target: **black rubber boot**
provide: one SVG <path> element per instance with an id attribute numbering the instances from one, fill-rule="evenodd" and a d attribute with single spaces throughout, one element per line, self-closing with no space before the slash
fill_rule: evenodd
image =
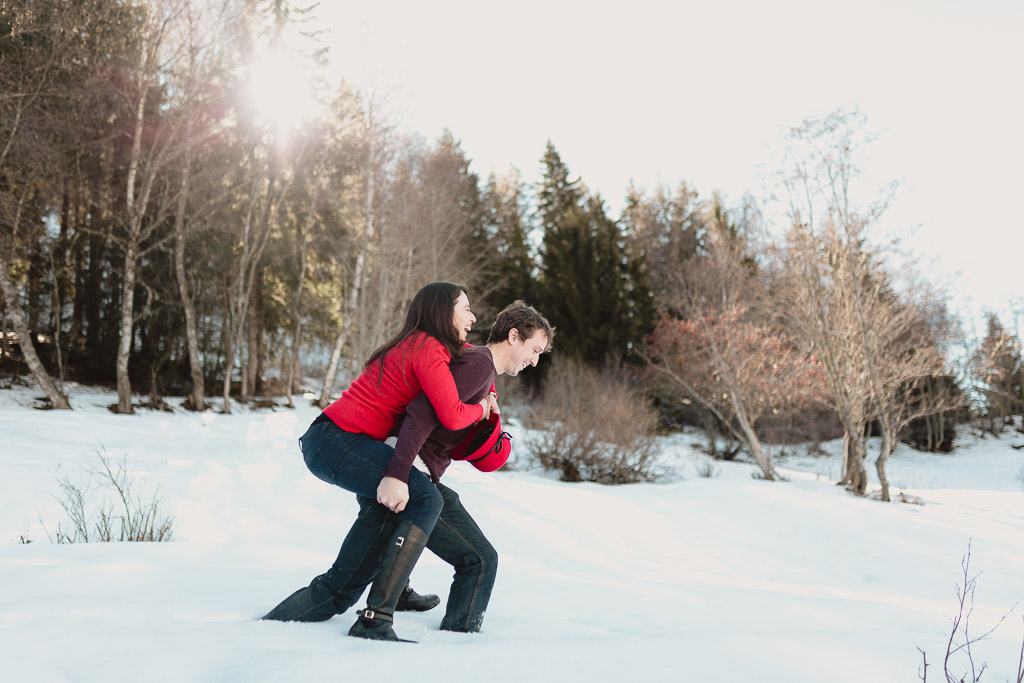
<path id="1" fill-rule="evenodd" d="M 320 622 L 328 620 L 339 612 L 331 592 L 322 584 L 322 576 L 315 577 L 310 585 L 299 589 L 285 599 L 263 617 L 262 620 L 313 622 Z"/>
<path id="2" fill-rule="evenodd" d="M 307 587 L 297 590 L 264 616 L 264 620 L 308 622 L 322 622 L 344 612 L 356 603 L 380 566 L 383 553 L 392 536 L 395 523 L 393 515 L 387 508 L 367 499 L 360 502 L 360 512 L 345 540 L 331 569 L 313 579 Z"/>
<path id="3" fill-rule="evenodd" d="M 434 608 L 440 603 L 440 599 L 436 594 L 419 595 L 408 582 L 403 590 L 396 607 L 396 612 L 424 612 Z"/>
<path id="4" fill-rule="evenodd" d="M 403 590 L 406 586 L 411 573 L 428 540 L 427 534 L 412 522 L 405 520 L 399 524 L 390 544 L 383 554 L 379 571 L 370 589 L 366 608 L 358 612 L 359 617 L 349 631 L 349 636 L 378 640 L 401 641 L 394 632 L 392 626 L 394 613 Z"/>

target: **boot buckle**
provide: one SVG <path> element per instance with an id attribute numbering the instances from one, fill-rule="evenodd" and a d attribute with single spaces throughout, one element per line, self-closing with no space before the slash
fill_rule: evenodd
<path id="1" fill-rule="evenodd" d="M 375 610 L 365 609 L 367 610 L 363 610 L 360 616 L 364 618 L 364 619 L 373 620 L 375 615 Z"/>

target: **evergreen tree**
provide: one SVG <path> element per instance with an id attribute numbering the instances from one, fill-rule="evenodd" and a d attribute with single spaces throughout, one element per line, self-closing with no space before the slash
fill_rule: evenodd
<path id="1" fill-rule="evenodd" d="M 535 265 L 530 253 L 528 238 L 528 226 L 525 219 L 525 201 L 522 184 L 517 171 L 499 180 L 493 173 L 488 179 L 483 196 L 483 218 L 478 244 L 479 248 L 489 251 L 488 265 L 484 272 L 484 277 L 487 283 L 484 308 L 495 312 L 519 298 L 532 303 L 534 292 L 533 272 Z"/>
<path id="2" fill-rule="evenodd" d="M 618 223 L 607 216 L 603 200 L 597 195 L 585 196 L 578 180 L 570 181 L 567 167 L 549 141 L 543 161 L 544 175 L 538 194 L 538 216 L 544 235 L 537 300 L 545 314 L 559 330 L 557 351 L 594 366 L 622 363 L 634 344 L 652 328 L 653 309 L 649 292 L 641 274 L 640 264 L 627 256 L 624 235 Z"/>
<path id="3" fill-rule="evenodd" d="M 982 416 L 987 419 L 989 432 L 999 434 L 1012 417 L 1024 411 L 1024 359 L 1021 350 L 1021 344 L 1017 336 L 1008 332 L 995 314 L 989 313 L 986 322 L 986 334 L 974 356 L 973 361 L 976 389 L 982 400 Z"/>
<path id="4" fill-rule="evenodd" d="M 698 193 L 681 182 L 675 194 L 665 187 L 656 188 L 649 196 L 636 188 L 629 188 L 621 221 L 627 236 L 626 246 L 631 259 L 642 265 L 644 280 L 650 284 L 655 304 L 666 309 L 672 308 L 669 302 L 674 301 L 679 278 L 683 274 L 686 263 L 703 249 L 713 211 L 708 211 L 707 203 L 698 199 Z"/>

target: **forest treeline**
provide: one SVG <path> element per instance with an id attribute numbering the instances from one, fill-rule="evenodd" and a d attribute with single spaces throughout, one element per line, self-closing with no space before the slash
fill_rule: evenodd
<path id="1" fill-rule="evenodd" d="M 321 105 L 297 127 L 284 127 L 250 95 L 262 83 L 256 65 L 287 58 L 321 74 L 329 56 L 315 32 L 315 11 L 280 0 L 6 0 L 0 4 L 0 369 L 8 376 L 30 371 L 56 409 L 69 407 L 63 386 L 68 380 L 117 386 L 118 412 L 131 413 L 133 394 L 187 395 L 187 407 L 204 411 L 212 394 L 227 413 L 233 401 L 281 394 L 289 403 L 303 376 L 317 376 L 322 405 L 339 390 L 335 385 L 391 333 L 413 293 L 425 282 L 441 279 L 466 284 L 481 322 L 516 298 L 537 305 L 559 330 L 552 362 L 614 375 L 653 400 L 663 423 L 695 423 L 749 451 L 769 480 L 777 476 L 763 442 L 845 436 L 843 483 L 863 493 L 867 436 L 881 436 L 876 464 L 886 500 L 885 460 L 899 439 L 928 450 L 948 450 L 955 425 L 973 415 L 995 432 L 1023 410 L 1021 342 L 1011 325 L 990 314 L 983 334 L 968 335 L 947 309 L 947 296 L 898 258 L 899 244 L 874 237 L 892 189 L 867 187 L 856 171 L 868 128 L 862 114 L 844 111 L 794 126 L 786 137 L 786 155 L 774 170 L 775 193 L 729 205 L 717 193 L 705 198 L 690 186 L 625 189 L 624 210 L 614 217 L 603 198 L 575 176 L 552 142 L 538 152 L 542 180 L 528 185 L 515 170 L 481 179 L 453 131 L 431 142 L 397 132 L 382 103 L 350 83 L 315 82 Z"/>

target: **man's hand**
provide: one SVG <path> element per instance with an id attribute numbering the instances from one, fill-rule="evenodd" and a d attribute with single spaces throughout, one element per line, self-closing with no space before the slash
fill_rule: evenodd
<path id="1" fill-rule="evenodd" d="M 391 510 L 396 513 L 402 512 L 405 508 L 409 499 L 409 493 L 408 484 L 394 477 L 384 477 L 379 484 L 377 491 L 377 501 Z"/>
<path id="2" fill-rule="evenodd" d="M 500 410 L 496 400 L 496 393 L 490 391 L 487 395 L 486 399 L 488 403 L 489 413 L 500 414 Z"/>

